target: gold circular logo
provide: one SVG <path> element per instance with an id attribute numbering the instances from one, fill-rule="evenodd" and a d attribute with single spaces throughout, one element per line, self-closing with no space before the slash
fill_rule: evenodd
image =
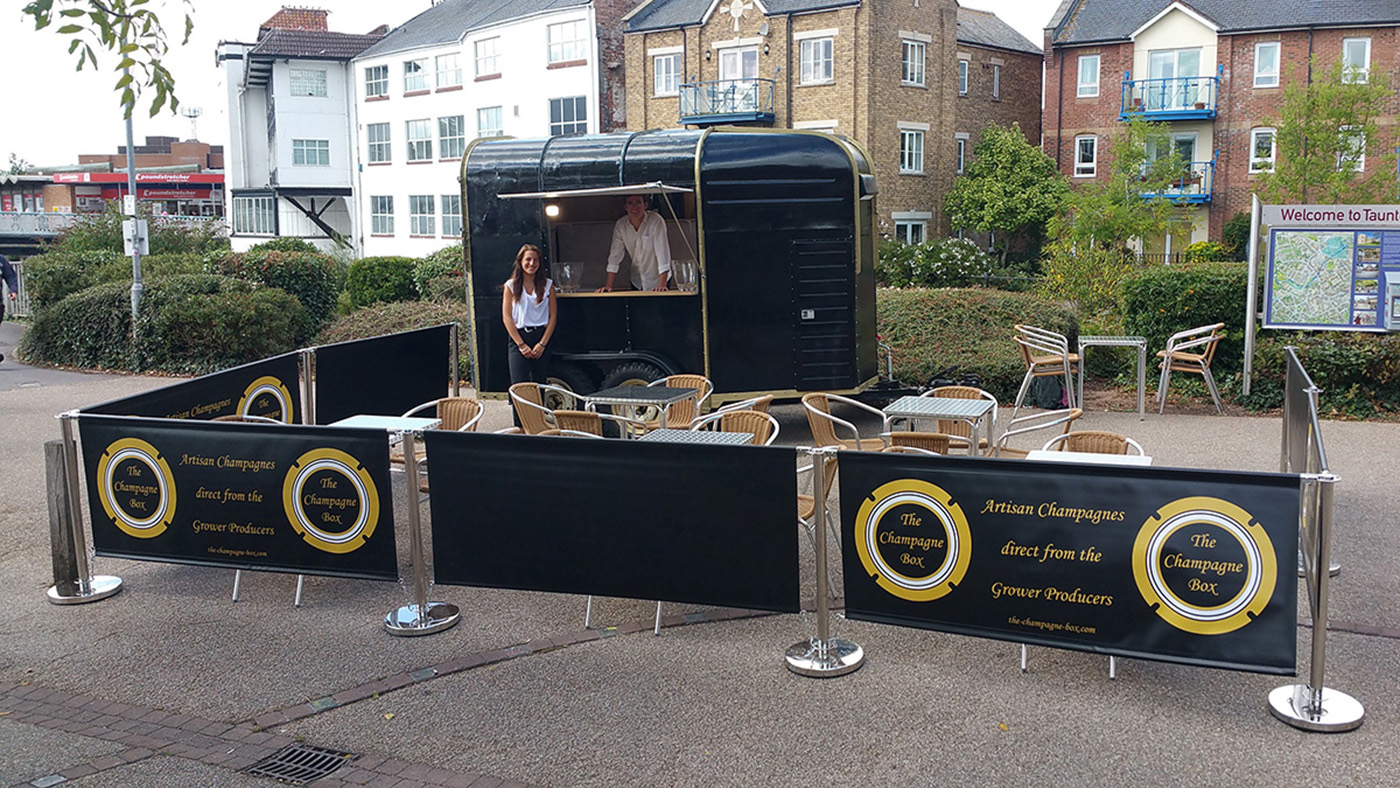
<path id="1" fill-rule="evenodd" d="M 335 449 L 323 448 L 304 453 L 291 467 L 284 480 L 283 501 L 288 520 L 305 541 L 322 551 L 340 554 L 352 552 L 362 546 L 372 535 L 378 523 L 379 505 L 376 487 L 369 474 L 353 456 Z"/>
<path id="2" fill-rule="evenodd" d="M 272 376 L 264 376 L 255 380 L 249 385 L 240 399 L 237 408 L 237 413 L 244 416 L 251 415 L 275 419 L 284 423 L 291 423 L 293 411 L 291 394 L 281 380 Z"/>
<path id="3" fill-rule="evenodd" d="M 176 504 L 176 489 L 172 473 L 166 461 L 150 443 L 134 438 L 126 438 L 110 444 L 98 462 L 99 498 L 106 514 L 120 530 L 133 537 L 147 539 L 161 535 L 173 520 Z"/>
<path id="4" fill-rule="evenodd" d="M 1184 631 L 1205 635 L 1229 633 L 1246 625 L 1266 608 L 1277 582 L 1276 554 L 1264 529 L 1243 509 L 1223 499 L 1202 496 L 1179 499 L 1160 508 L 1140 529 L 1133 548 L 1133 568 L 1136 584 L 1145 601 L 1169 624 Z"/>
<path id="5" fill-rule="evenodd" d="M 857 516 L 856 546 L 863 566 L 880 587 L 895 596 L 912 601 L 931 601 L 946 595 L 960 584 L 970 563 L 972 542 L 967 520 L 962 510 L 941 487 L 919 480 L 905 479 L 884 484 L 862 503 Z"/>

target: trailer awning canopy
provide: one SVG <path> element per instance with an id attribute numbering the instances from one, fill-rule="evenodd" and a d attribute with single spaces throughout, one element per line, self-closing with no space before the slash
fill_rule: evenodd
<path id="1" fill-rule="evenodd" d="M 685 187 L 672 186 L 659 182 L 641 184 L 554 191 L 498 194 L 499 199 L 555 199 L 575 197 L 641 194 L 690 193 L 693 189 Z"/>

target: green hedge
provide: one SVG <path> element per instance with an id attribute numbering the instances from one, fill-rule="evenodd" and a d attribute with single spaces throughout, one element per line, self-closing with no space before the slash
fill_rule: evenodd
<path id="1" fill-rule="evenodd" d="M 152 256 L 185 253 L 200 255 L 226 250 L 229 246 L 225 225 L 221 221 L 203 220 L 194 222 L 174 217 L 153 216 L 151 203 L 141 203 L 138 209 L 140 217 L 148 221 L 149 251 Z M 124 247 L 122 224 L 124 218 L 120 202 L 111 199 L 102 213 L 80 215 L 73 225 L 63 231 L 50 246 L 50 250 L 70 252 L 110 251 L 120 252 Z"/>
<path id="2" fill-rule="evenodd" d="M 1238 375 L 1226 386 L 1243 405 L 1256 409 L 1281 407 L 1286 374 L 1286 346 L 1295 346 L 1304 368 L 1322 392 L 1320 396 L 1320 410 L 1325 417 L 1364 418 L 1400 412 L 1400 335 L 1347 332 L 1283 333 L 1268 332 L 1260 337 L 1256 349 L 1252 390 L 1248 397 L 1239 396 L 1240 382 Z"/>
<path id="3" fill-rule="evenodd" d="M 214 264 L 214 272 L 281 289 L 295 296 L 303 306 L 315 331 L 322 327 L 329 318 L 335 306 L 339 287 L 336 261 L 329 255 L 316 251 L 282 251 L 278 248 L 296 242 L 293 246 L 310 245 L 298 239 L 278 239 L 255 247 L 244 253 L 230 253 L 222 256 Z"/>
<path id="4" fill-rule="evenodd" d="M 316 339 L 316 344 L 328 344 L 353 340 L 453 323 L 459 326 L 461 354 L 459 361 L 459 377 L 465 380 L 470 378 L 470 359 L 465 328 L 467 318 L 464 304 L 448 302 L 411 302 L 402 301 L 370 305 L 338 318 L 323 330 Z"/>
<path id="5" fill-rule="evenodd" d="M 1068 335 L 1072 346 L 1078 335 L 1077 316 L 1067 307 L 1027 293 L 1015 293 L 991 289 L 882 289 L 877 292 L 878 332 L 893 352 L 895 378 L 907 385 L 925 385 L 936 372 L 955 364 L 961 373 L 974 373 L 982 377 L 983 387 L 1004 401 L 1014 398 L 1026 370 L 1019 347 L 1014 341 L 1014 326 L 1019 323 L 1034 325 Z"/>
<path id="6" fill-rule="evenodd" d="M 1143 267 L 1129 275 L 1124 284 L 1124 329 L 1127 334 L 1147 337 L 1152 352 L 1163 349 L 1168 338 L 1176 332 L 1219 322 L 1225 323 L 1226 337 L 1218 345 L 1213 366 L 1217 373 L 1235 371 L 1242 368 L 1245 307 L 1247 295 L 1247 265 L 1235 262 Z"/>
<path id="7" fill-rule="evenodd" d="M 299 337 L 308 334 L 308 318 L 297 299 L 284 291 L 230 278 L 204 274 L 157 277 L 146 284 L 138 322 L 138 338 L 134 347 L 131 340 L 130 281 L 102 283 L 74 294 L 37 313 L 21 342 L 20 355 L 33 362 L 89 368 L 128 370 L 152 370 L 176 373 L 204 373 L 296 349 Z"/>
<path id="8" fill-rule="evenodd" d="M 130 282 L 132 275 L 132 260 L 118 251 L 101 250 L 62 251 L 58 249 L 25 259 L 25 284 L 33 309 L 39 309 L 57 302 L 70 295 L 100 283 L 122 281 Z M 191 252 L 181 252 L 146 256 L 141 259 L 143 280 L 165 275 L 189 274 L 206 272 L 206 267 L 201 255 Z"/>
<path id="9" fill-rule="evenodd" d="M 415 300 L 418 294 L 413 277 L 415 266 L 418 262 L 415 258 L 396 256 L 365 257 L 352 263 L 349 268 L 345 288 L 346 295 L 351 304 L 361 307 L 376 303 Z"/>
<path id="10" fill-rule="evenodd" d="M 463 282 L 464 269 L 463 248 L 459 243 L 436 251 L 416 262 L 413 269 L 412 278 L 417 292 L 424 298 L 430 298 L 435 290 L 443 289 L 434 281 L 446 277 L 455 277 L 458 283 L 458 300 L 462 300 L 465 286 Z"/>

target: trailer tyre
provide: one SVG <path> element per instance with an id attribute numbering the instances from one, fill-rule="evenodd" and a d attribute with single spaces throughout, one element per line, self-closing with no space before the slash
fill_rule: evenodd
<path id="1" fill-rule="evenodd" d="M 645 385 L 664 376 L 664 371 L 651 363 L 640 361 L 633 361 L 623 363 L 614 368 L 605 375 L 600 385 L 601 390 L 620 385 Z"/>
<path id="2" fill-rule="evenodd" d="M 568 362 L 553 362 L 551 372 L 546 382 L 552 385 L 567 389 L 579 395 L 589 394 L 597 390 L 597 386 L 591 376 L 580 367 Z"/>

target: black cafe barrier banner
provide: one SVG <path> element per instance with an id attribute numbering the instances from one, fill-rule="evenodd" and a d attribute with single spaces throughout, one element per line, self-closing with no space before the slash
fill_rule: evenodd
<path id="1" fill-rule="evenodd" d="M 397 574 L 387 441 L 381 431 L 223 422 L 187 422 L 87 415 L 77 417 L 97 555 L 225 567 L 392 580 Z"/>
<path id="2" fill-rule="evenodd" d="M 251 415 L 269 418 L 285 423 L 301 423 L 301 410 L 298 353 L 293 352 L 192 379 L 151 391 L 82 409 L 85 413 L 179 419 L 208 420 L 227 415 Z"/>
<path id="3" fill-rule="evenodd" d="M 321 424 L 329 424 L 352 415 L 365 414 L 398 416 L 416 406 L 447 395 L 452 354 L 450 324 L 430 328 L 316 347 L 316 421 Z"/>
<path id="4" fill-rule="evenodd" d="M 1287 675 L 1295 673 L 1297 527 L 1299 519 L 1299 483 L 1297 476 L 908 456 L 841 452 L 839 461 L 846 613 L 851 618 L 1114 655 Z"/>
<path id="5" fill-rule="evenodd" d="M 786 612 L 799 610 L 795 461 L 793 450 L 773 447 L 697 445 L 429 431 L 424 434 L 429 459 L 435 576 L 437 583 L 624 597 Z"/>

